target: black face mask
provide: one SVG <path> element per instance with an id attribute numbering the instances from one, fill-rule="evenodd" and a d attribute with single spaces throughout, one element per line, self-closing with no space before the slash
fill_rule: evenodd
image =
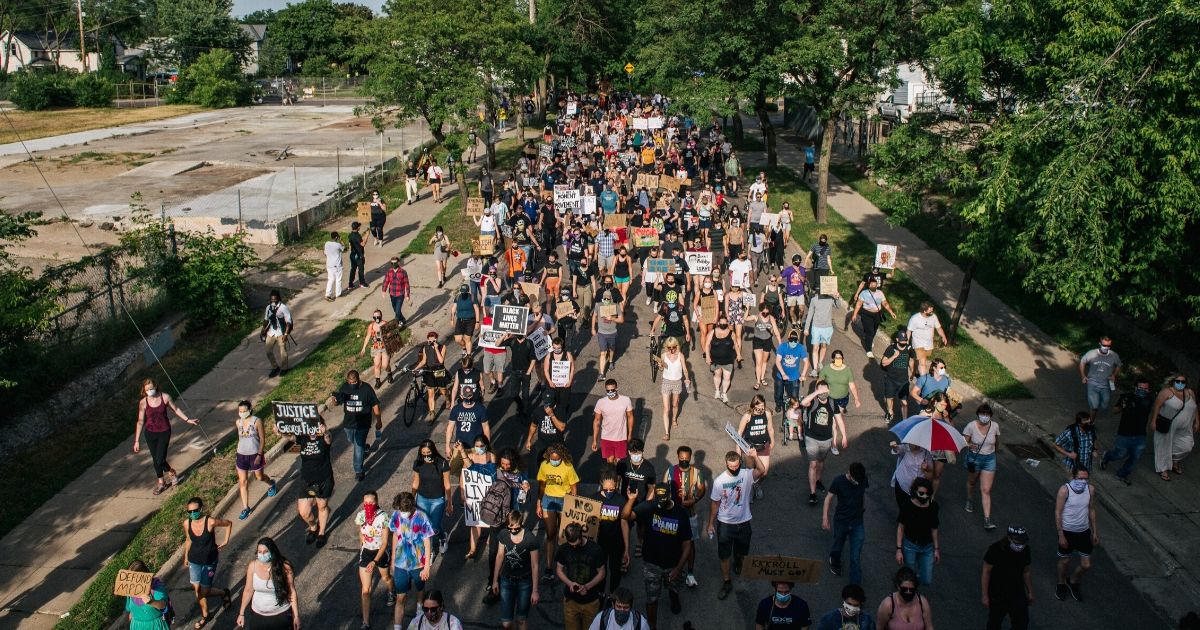
<path id="1" fill-rule="evenodd" d="M 686 470 L 690 468 L 690 460 L 680 460 L 678 464 L 680 469 Z"/>
<path id="2" fill-rule="evenodd" d="M 911 602 L 916 596 L 916 588 L 899 588 L 898 592 L 901 598 L 906 602 Z"/>

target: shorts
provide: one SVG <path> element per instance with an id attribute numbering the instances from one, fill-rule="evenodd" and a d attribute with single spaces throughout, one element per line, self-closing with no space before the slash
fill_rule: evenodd
<path id="1" fill-rule="evenodd" d="M 444 366 L 436 366 L 432 368 L 427 368 L 423 375 L 424 383 L 427 388 L 432 388 L 445 389 L 449 380 Z M 440 372 L 440 376 L 436 375 Z"/>
<path id="2" fill-rule="evenodd" d="M 334 479 L 331 477 L 324 480 L 314 483 L 301 479 L 299 500 L 316 499 L 320 499 L 325 500 L 331 498 L 334 490 Z"/>
<path id="3" fill-rule="evenodd" d="M 602 439 L 600 441 L 600 448 L 601 456 L 606 459 L 613 456 L 619 460 L 627 456 L 627 441 L 613 441 Z"/>
<path id="4" fill-rule="evenodd" d="M 631 281 L 631 277 L 627 276 L 614 276 L 614 283 L 619 284 L 626 284 Z"/>
<path id="5" fill-rule="evenodd" d="M 441 184 L 442 182 L 441 178 L 435 177 L 430 177 L 428 181 L 429 181 L 430 184 Z"/>
<path id="6" fill-rule="evenodd" d="M 485 350 L 483 354 L 483 371 L 486 373 L 504 373 L 507 362 L 507 352 L 490 352 Z"/>
<path id="7" fill-rule="evenodd" d="M 709 366 L 710 372 L 715 374 L 719 369 L 728 373 L 732 373 L 734 369 L 734 363 L 724 364 L 714 363 Z"/>
<path id="8" fill-rule="evenodd" d="M 832 338 L 833 330 L 833 326 L 828 327 L 815 327 L 811 329 L 811 343 L 815 345 L 818 344 L 829 344 Z"/>
<path id="9" fill-rule="evenodd" d="M 617 343 L 617 333 L 597 333 L 597 339 L 600 353 L 601 352 L 615 351 Z"/>
<path id="10" fill-rule="evenodd" d="M 1066 547 L 1058 546 L 1057 555 L 1060 558 L 1067 558 L 1073 555 L 1083 558 L 1089 558 L 1093 550 L 1092 536 L 1090 528 L 1082 532 L 1078 532 L 1064 531 L 1064 535 L 1067 545 Z"/>
<path id="11" fill-rule="evenodd" d="M 769 457 L 771 453 L 771 449 L 772 445 L 768 442 L 760 445 L 751 443 L 751 446 L 755 448 L 758 456 Z"/>
<path id="12" fill-rule="evenodd" d="M 247 472 L 254 472 L 263 470 L 263 464 L 264 460 L 261 454 L 244 455 L 240 453 L 236 455 L 235 462 L 236 469 Z"/>
<path id="13" fill-rule="evenodd" d="M 770 338 L 765 339 L 761 339 L 757 337 L 753 337 L 753 350 L 760 350 L 770 352 L 774 350 L 774 347 Z"/>
<path id="14" fill-rule="evenodd" d="M 672 581 L 668 578 L 672 569 L 660 567 L 650 562 L 643 562 L 643 579 L 646 598 L 647 603 L 656 603 L 661 595 L 662 589 L 665 583 L 669 591 L 677 593 L 679 590 L 679 580 Z"/>
<path id="15" fill-rule="evenodd" d="M 817 440 L 805 437 L 805 451 L 810 461 L 824 462 L 827 458 L 833 443 L 833 439 L 825 440 Z"/>
<path id="16" fill-rule="evenodd" d="M 910 389 L 910 385 L 909 381 L 901 381 L 893 379 L 890 375 L 885 375 L 883 390 L 885 398 L 894 398 L 902 400 L 906 399 Z"/>
<path id="17" fill-rule="evenodd" d="M 838 409 L 843 412 L 847 411 L 850 398 L 849 394 L 846 396 L 841 398 L 831 399 L 836 404 Z"/>
<path id="18" fill-rule="evenodd" d="M 787 295 L 785 299 L 785 304 L 790 307 L 793 306 L 805 306 L 804 294 L 799 295 Z"/>
<path id="19" fill-rule="evenodd" d="M 476 319 L 458 319 L 455 324 L 454 335 L 461 335 L 468 336 L 473 334 L 476 322 Z"/>
<path id="20" fill-rule="evenodd" d="M 564 505 L 564 497 L 555 497 L 548 495 L 544 495 L 541 501 L 541 506 L 544 512 L 554 512 L 561 513 Z"/>
<path id="21" fill-rule="evenodd" d="M 703 219 L 703 218 L 699 220 L 699 227 L 702 229 L 711 229 L 713 224 L 711 219 Z"/>
<path id="22" fill-rule="evenodd" d="M 407 594 L 411 589 L 421 593 L 425 588 L 425 581 L 420 578 L 421 569 L 404 569 L 393 567 L 394 591 L 397 594 Z"/>
<path id="23" fill-rule="evenodd" d="M 752 532 L 750 521 L 738 524 L 729 524 L 718 521 L 716 525 L 718 559 L 727 561 L 732 555 L 743 556 L 748 555 Z"/>
<path id="24" fill-rule="evenodd" d="M 369 565 L 376 557 L 378 550 L 371 550 L 363 548 L 360 552 L 358 560 L 358 568 L 367 568 Z M 386 567 L 390 565 L 390 556 L 389 552 L 385 551 L 382 557 L 377 563 L 377 567 L 379 566 Z"/>
<path id="25" fill-rule="evenodd" d="M 216 565 L 205 565 L 188 562 L 189 576 L 189 580 L 191 584 L 207 588 L 212 586 L 215 577 Z"/>
<path id="26" fill-rule="evenodd" d="M 681 380 L 666 379 L 664 378 L 661 383 L 660 391 L 664 395 L 672 394 L 677 395 L 681 395 L 683 390 L 683 381 Z"/>
<path id="27" fill-rule="evenodd" d="M 372 357 L 385 354 L 386 352 L 386 348 L 382 346 L 378 347 L 371 347 L 371 355 Z"/>
<path id="28" fill-rule="evenodd" d="M 996 453 L 982 454 L 974 453 L 967 449 L 964 456 L 964 465 L 969 467 L 973 465 L 975 472 L 996 472 Z"/>

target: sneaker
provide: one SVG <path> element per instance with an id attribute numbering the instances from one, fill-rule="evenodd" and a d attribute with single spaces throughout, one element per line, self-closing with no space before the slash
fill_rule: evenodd
<path id="1" fill-rule="evenodd" d="M 245 520 L 252 512 L 251 508 L 247 507 L 241 510 L 238 517 L 239 520 Z"/>
<path id="2" fill-rule="evenodd" d="M 280 372 L 280 368 L 276 367 L 271 370 L 269 374 L 269 378 L 272 378 L 278 376 Z"/>
<path id="3" fill-rule="evenodd" d="M 382 383 L 382 379 L 376 377 L 374 387 L 377 389 L 381 387 Z"/>
<path id="4" fill-rule="evenodd" d="M 1059 601 L 1064 601 L 1070 592 L 1070 590 L 1067 585 L 1063 583 L 1058 583 L 1055 588 L 1055 596 Z"/>
<path id="5" fill-rule="evenodd" d="M 354 290 L 358 288 L 358 285 L 352 283 L 348 285 L 347 290 Z"/>
<path id="6" fill-rule="evenodd" d="M 370 630 L 370 626 L 368 623 L 364 623 L 360 625 L 360 630 Z"/>
<path id="7" fill-rule="evenodd" d="M 355 472 L 355 477 L 356 481 L 363 481 L 365 477 L 365 473 L 361 472 L 357 472 L 356 474 Z"/>
<path id="8" fill-rule="evenodd" d="M 992 521 L 990 517 L 985 519 L 983 528 L 987 531 L 991 531 L 995 529 L 996 525 Z"/>
<path id="9" fill-rule="evenodd" d="M 266 494 L 267 497 L 274 497 L 278 492 L 277 486 L 275 481 L 272 481 L 271 485 L 268 490 Z"/>
<path id="10" fill-rule="evenodd" d="M 832 574 L 836 576 L 840 576 L 842 571 L 841 570 L 840 563 L 835 561 L 833 557 L 829 555 L 828 560 L 828 565 L 830 570 Z"/>
<path id="11" fill-rule="evenodd" d="M 715 391 L 714 390 L 713 395 L 714 400 L 718 400 L 718 402 L 721 398 L 721 394 L 719 391 Z"/>
<path id="12" fill-rule="evenodd" d="M 652 301 L 651 298 L 647 298 L 646 301 L 646 305 L 648 306 L 650 305 Z"/>
<path id="13" fill-rule="evenodd" d="M 817 491 L 821 493 L 825 493 L 826 492 L 826 488 L 821 480 L 816 481 L 816 487 Z"/>
<path id="14" fill-rule="evenodd" d="M 866 354 L 866 358 L 870 360 L 874 360 L 875 359 L 875 355 L 870 351 L 869 350 Z"/>
<path id="15" fill-rule="evenodd" d="M 314 530 L 308 530 L 305 539 L 305 543 L 310 545 L 314 543 L 317 538 L 317 532 Z"/>
<path id="16" fill-rule="evenodd" d="M 448 543 L 448 539 L 443 538 L 440 543 L 439 553 L 444 555 L 447 552 L 449 544 Z"/>
<path id="17" fill-rule="evenodd" d="M 393 592 L 388 592 L 386 603 L 387 607 L 394 607 L 396 603 L 396 594 Z"/>
<path id="18" fill-rule="evenodd" d="M 969 499 L 965 503 L 965 511 L 968 513 L 973 513 L 974 510 L 973 501 Z"/>
<path id="19" fill-rule="evenodd" d="M 883 421 L 885 425 L 890 425 L 893 419 L 893 417 L 891 413 L 885 413 L 883 416 Z"/>
<path id="20" fill-rule="evenodd" d="M 489 585 L 482 599 L 482 603 L 489 606 L 497 602 L 500 598 L 498 595 L 494 594 Z"/>
<path id="21" fill-rule="evenodd" d="M 1075 601 L 1082 602 L 1083 598 L 1081 593 L 1080 586 L 1078 582 L 1071 583 L 1070 581 L 1067 585 L 1067 589 L 1069 590 L 1071 596 Z"/>
<path id="22" fill-rule="evenodd" d="M 324 547 L 327 542 L 327 538 L 328 538 L 327 534 L 321 534 L 316 536 L 315 543 L 318 548 Z"/>
<path id="23" fill-rule="evenodd" d="M 809 376 L 814 378 L 818 376 L 819 372 L 816 368 L 812 368 L 810 371 L 810 375 Z"/>
<path id="24" fill-rule="evenodd" d="M 1118 474 L 1118 479 L 1124 483 L 1125 485 L 1130 486 L 1132 485 L 1132 481 L 1130 477 L 1128 476 L 1119 476 Z"/>
<path id="25" fill-rule="evenodd" d="M 830 453 L 835 456 L 840 456 L 840 449 L 837 448 L 839 447 L 834 446 L 830 448 Z"/>
<path id="26" fill-rule="evenodd" d="M 726 392 L 722 392 L 721 394 L 721 398 L 722 402 L 728 403 L 728 397 Z"/>
<path id="27" fill-rule="evenodd" d="M 817 495 L 814 493 L 810 493 L 808 500 L 808 505 L 813 506 L 817 505 Z"/>
<path id="28" fill-rule="evenodd" d="M 690 588 L 694 588 L 698 586 L 698 582 L 695 577 L 692 573 L 687 573 L 685 579 L 685 584 Z"/>
<path id="29" fill-rule="evenodd" d="M 763 497 L 763 491 L 760 484 L 755 484 L 753 487 L 753 492 L 755 500 L 761 500 Z"/>
<path id="30" fill-rule="evenodd" d="M 675 615 L 680 614 L 682 608 L 679 595 L 676 591 L 669 591 L 669 600 L 671 613 Z"/>
<path id="31" fill-rule="evenodd" d="M 775 413 L 780 413 L 784 410 L 783 409 L 782 405 L 776 405 L 775 409 Z"/>
<path id="32" fill-rule="evenodd" d="M 720 601 L 726 599 L 732 590 L 732 585 L 731 581 L 724 581 L 719 591 L 717 596 Z"/>

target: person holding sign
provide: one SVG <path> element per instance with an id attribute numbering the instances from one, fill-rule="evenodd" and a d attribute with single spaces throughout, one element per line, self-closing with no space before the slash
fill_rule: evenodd
<path id="1" fill-rule="evenodd" d="M 716 537 L 718 542 L 717 550 L 723 578 L 723 583 L 718 594 L 718 599 L 724 600 L 732 591 L 731 557 L 733 572 L 740 573 L 744 557 L 748 554 L 752 533 L 750 503 L 754 485 L 762 479 L 766 473 L 756 449 L 752 447 L 747 455 L 752 468 L 748 470 L 742 467 L 742 457 L 735 451 L 728 451 L 725 456 L 725 470 L 713 480 L 710 496 L 711 504 L 707 527 L 710 538 Z"/>
<path id="2" fill-rule="evenodd" d="M 868 359 L 874 359 L 873 348 L 874 339 L 882 322 L 882 311 L 886 310 L 894 320 L 896 315 L 883 293 L 879 288 L 878 280 L 872 277 L 867 280 L 867 286 L 857 294 L 854 308 L 849 321 L 853 322 L 861 313 L 862 317 L 862 344 Z"/>
<path id="3" fill-rule="evenodd" d="M 557 331 L 558 339 L 562 341 L 565 346 L 569 344 L 574 333 L 577 320 L 580 316 L 580 306 L 573 297 L 570 289 L 562 288 L 559 293 L 555 305 L 555 311 L 554 315 L 557 320 Z"/>
<path id="4" fill-rule="evenodd" d="M 323 419 L 320 419 L 314 434 L 289 434 L 289 438 L 299 447 L 300 459 L 300 495 L 297 499 L 297 513 L 306 526 L 306 544 L 316 543 L 318 547 L 323 547 L 327 541 L 326 529 L 329 518 L 328 498 L 332 498 L 334 487 L 331 452 L 332 439 L 328 432 Z"/>
<path id="5" fill-rule="evenodd" d="M 599 373 L 598 380 L 603 381 L 606 377 L 607 371 L 615 362 L 615 355 L 618 339 L 618 325 L 624 322 L 624 316 L 623 301 L 619 304 L 611 299 L 611 293 L 602 290 L 599 305 L 594 310 L 592 315 L 591 328 L 592 335 L 597 339 L 599 350 Z M 611 277 L 605 281 L 607 286 L 611 288 Z"/>
<path id="6" fill-rule="evenodd" d="M 811 270 L 811 276 L 810 292 L 815 292 L 820 286 L 820 280 L 822 276 L 833 275 L 831 248 L 826 234 L 820 234 L 817 243 L 812 246 L 806 256 L 805 263 Z"/>
<path id="7" fill-rule="evenodd" d="M 756 394 L 752 399 L 749 410 L 741 416 L 737 431 L 758 453 L 757 460 L 761 463 L 762 469 L 761 478 L 765 478 L 769 469 L 771 447 L 774 441 L 774 425 L 771 414 L 767 409 L 764 397 L 760 394 Z M 761 499 L 763 494 L 760 483 L 756 480 L 753 491 L 755 499 Z"/>
<path id="8" fill-rule="evenodd" d="M 543 360 L 543 373 L 547 389 L 554 397 L 556 410 L 560 418 L 569 418 L 570 410 L 570 394 L 574 376 L 574 356 L 565 350 L 563 340 L 555 337 L 550 351 Z"/>
<path id="9" fill-rule="evenodd" d="M 188 502 L 185 513 L 187 518 L 181 522 L 186 534 L 183 551 L 184 563 L 188 569 L 191 584 L 201 611 L 200 618 L 193 627 L 198 630 L 210 621 L 208 599 L 212 597 L 221 597 L 223 607 L 228 608 L 231 604 L 231 595 L 229 589 L 217 589 L 212 587 L 216 570 L 219 550 L 228 544 L 232 531 L 233 522 L 203 515 L 203 500 L 199 497 L 192 497 Z M 216 529 L 225 527 L 225 534 L 221 544 L 216 541 Z"/>
<path id="10" fill-rule="evenodd" d="M 564 586 L 564 623 L 566 630 L 585 630 L 598 611 L 606 575 L 606 557 L 599 545 L 584 535 L 582 524 L 572 522 L 564 528 L 565 545 L 560 546 L 555 557 L 555 575 Z"/>
<path id="11" fill-rule="evenodd" d="M 150 590 L 148 596 L 127 596 L 124 609 L 127 614 L 130 630 L 169 630 L 168 617 L 175 616 L 171 607 L 166 585 L 156 577 L 150 577 Z M 137 574 L 150 573 L 143 561 L 135 560 L 128 566 L 127 571 Z"/>

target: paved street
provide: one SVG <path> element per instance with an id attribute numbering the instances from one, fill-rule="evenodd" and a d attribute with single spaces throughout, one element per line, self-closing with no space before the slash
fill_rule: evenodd
<path id="1" fill-rule="evenodd" d="M 979 601 L 979 567 L 985 546 L 1002 536 L 1004 526 L 1017 521 L 1029 529 L 1034 560 L 1034 628 L 1154 627 L 1159 617 L 1134 593 L 1123 571 L 1114 564 L 1105 548 L 1128 546 L 1128 537 L 1102 509 L 1100 514 L 1101 546 L 1092 571 L 1084 579 L 1086 603 L 1054 600 L 1053 500 L 1026 465 L 1005 449 L 1000 458 L 994 514 L 1000 529 L 988 534 L 981 527 L 981 514 L 963 512 L 965 472 L 959 467 L 948 467 L 941 490 L 943 563 L 935 569 L 935 585 L 923 591 L 932 601 L 935 623 L 942 628 L 982 628 L 984 617 Z M 348 445 L 335 428 L 335 470 L 337 477 L 330 542 L 323 550 L 303 545 L 303 529 L 295 515 L 296 472 L 293 455 L 281 457 L 270 466 L 272 476 L 286 475 L 279 498 L 265 500 L 247 522 L 239 522 L 229 549 L 222 557 L 217 583 L 239 587 L 258 535 L 274 535 L 295 565 L 306 627 L 358 628 L 357 529 L 350 523 L 364 489 L 379 488 L 382 504 L 410 485 L 413 447 L 430 432 L 419 419 L 409 430 L 399 423 L 397 401 L 407 383 L 384 388 L 385 438 L 369 458 L 370 472 L 362 483 L 353 482 Z M 620 339 L 626 344 L 617 363 L 622 392 L 643 403 L 636 433 L 647 438 L 647 454 L 659 472 L 680 443 L 696 448 L 695 460 L 707 472 L 720 469 L 724 452 L 733 446 L 720 428 L 739 417 L 733 406 L 747 402 L 752 393 L 746 371 L 737 373 L 729 407 L 711 399 L 711 385 L 697 350 L 690 361 L 700 393 L 683 401 L 681 425 L 669 443 L 662 443 L 658 385 L 650 382 L 646 349 L 647 307 L 639 292 Z M 868 365 L 857 339 L 837 330 L 834 346 L 845 350 L 848 365 L 856 370 L 864 404 L 847 418 L 852 440 L 850 448 L 827 465 L 826 483 L 856 459 L 866 463 L 871 485 L 867 500 L 867 538 L 863 556 L 865 586 L 871 610 L 885 596 L 896 567 L 893 557 L 894 501 L 887 483 L 893 464 L 874 391 L 880 372 L 874 363 Z M 806 463 L 795 444 L 775 451 L 763 498 L 755 504 L 753 552 L 824 558 L 829 537 L 819 529 L 819 510 L 805 504 Z M 687 619 L 697 628 L 747 627 L 757 601 L 770 592 L 768 584 L 735 580 L 735 594 L 722 603 L 715 598 L 720 582 L 714 544 L 703 538 L 698 546 L 698 588 L 683 594 L 684 613 L 673 617 L 663 605 L 659 628 L 680 628 Z M 498 628 L 497 610 L 482 606 L 483 563 L 463 561 L 466 539 L 458 511 L 449 522 L 459 524 L 447 555 L 437 560 L 431 584 L 448 594 L 447 609 L 461 617 L 469 628 Z M 568 440 L 585 483 L 595 481 L 601 457 L 585 449 L 590 436 L 590 407 L 600 390 L 595 381 L 595 344 L 581 352 Z M 527 426 L 506 400 L 490 402 L 498 445 L 514 445 Z M 826 572 L 818 584 L 797 589 L 817 614 L 837 605 L 843 580 Z M 561 626 L 561 588 L 542 586 L 543 603 L 531 614 L 531 627 Z M 182 620 L 196 615 L 183 573 L 176 571 L 168 577 Z M 375 628 L 390 628 L 390 613 L 378 591 L 372 621 Z M 1007 424 L 1001 426 L 1006 444 L 1029 443 L 1033 440 Z M 643 603 L 637 559 L 626 582 Z M 235 615 L 224 611 L 214 623 L 216 628 L 233 628 Z M 1058 475 L 1051 462 L 1042 460 L 1034 475 Z M 426 322 L 445 332 L 449 322 L 444 317 Z M 445 413 L 432 431 L 440 443 Z M 417 286 L 429 284 L 419 270 L 412 273 Z M 340 425 L 340 414 L 328 418 L 332 428 Z M 373 296 L 357 310 L 373 308 Z"/>

